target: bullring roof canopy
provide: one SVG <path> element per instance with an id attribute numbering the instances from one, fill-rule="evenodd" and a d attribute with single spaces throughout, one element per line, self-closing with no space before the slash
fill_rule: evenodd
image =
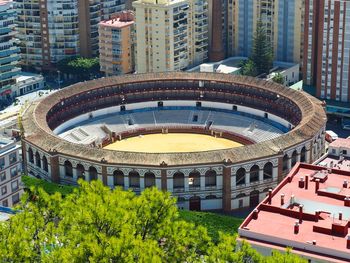
<path id="1" fill-rule="evenodd" d="M 46 152 L 85 159 L 97 162 L 103 161 L 111 164 L 159 166 L 162 162 L 170 166 L 216 163 L 221 163 L 225 160 L 229 160 L 234 163 L 280 154 L 287 149 L 303 142 L 314 138 L 325 125 L 326 121 L 326 115 L 321 102 L 315 98 L 305 93 L 286 88 L 275 83 L 248 77 L 210 73 L 191 73 L 174 72 L 168 73 L 129 75 L 99 79 L 91 81 L 79 83 L 59 91 L 30 106 L 23 117 L 22 121 L 25 133 L 25 141 L 36 146 Z M 223 150 L 189 153 L 142 153 L 113 151 L 76 144 L 64 140 L 53 133 L 53 129 L 64 122 L 81 114 L 98 109 L 130 103 L 154 100 L 193 100 L 218 101 L 251 107 L 276 114 L 294 124 L 295 128 L 289 132 L 275 139 L 243 147 Z"/>

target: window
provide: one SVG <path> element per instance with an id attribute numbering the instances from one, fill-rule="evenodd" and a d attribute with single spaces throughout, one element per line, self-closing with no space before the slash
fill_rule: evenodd
<path id="1" fill-rule="evenodd" d="M 6 199 L 7 200 L 3 200 L 2 205 L 4 207 L 8 207 L 8 200 Z"/>
<path id="2" fill-rule="evenodd" d="M 10 170 L 11 178 L 17 176 L 18 175 L 17 171 L 17 167 L 15 167 Z"/>
<path id="3" fill-rule="evenodd" d="M 12 196 L 12 201 L 13 205 L 17 204 L 19 201 L 19 193 L 16 194 Z"/>
<path id="4" fill-rule="evenodd" d="M 1 189 L 2 196 L 3 194 L 4 196 L 7 192 L 7 186 L 3 186 Z"/>
<path id="5" fill-rule="evenodd" d="M 0 169 L 3 169 L 5 166 L 5 159 L 4 158 L 0 158 Z"/>
<path id="6" fill-rule="evenodd" d="M 18 180 L 14 181 L 11 183 L 12 192 L 13 192 L 17 191 L 19 187 L 18 186 Z"/>
<path id="7" fill-rule="evenodd" d="M 342 153 L 345 155 L 347 155 L 347 150 L 343 150 Z"/>
<path id="8" fill-rule="evenodd" d="M 6 180 L 6 172 L 4 172 L 0 174 L 0 181 L 2 182 Z"/>
<path id="9" fill-rule="evenodd" d="M 15 152 L 11 153 L 9 156 L 10 164 L 16 163 L 17 161 L 17 153 Z"/>

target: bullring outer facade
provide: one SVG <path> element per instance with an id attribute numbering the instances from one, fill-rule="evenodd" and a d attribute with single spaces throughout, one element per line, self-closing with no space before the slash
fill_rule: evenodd
<path id="1" fill-rule="evenodd" d="M 170 192 L 177 197 L 179 207 L 187 209 L 198 210 L 222 209 L 226 211 L 257 205 L 266 195 L 269 189 L 275 187 L 291 169 L 294 164 L 300 161 L 310 163 L 318 159 L 324 151 L 326 116 L 322 103 L 308 94 L 291 90 L 277 84 L 247 77 L 218 74 L 173 72 L 169 73 L 145 74 L 106 78 L 76 84 L 58 92 L 30 106 L 21 119 L 23 129 L 22 144 L 25 169 L 28 174 L 54 182 L 66 184 L 76 184 L 79 178 L 86 180 L 99 180 L 112 188 L 119 186 L 125 189 L 132 189 L 138 193 L 148 187 L 153 186 Z M 210 151 L 157 153 L 152 151 L 146 152 L 133 152 L 103 149 L 107 145 L 127 138 L 149 134 L 162 134 L 175 132 L 201 134 L 223 138 L 238 142 L 245 146 Z"/>

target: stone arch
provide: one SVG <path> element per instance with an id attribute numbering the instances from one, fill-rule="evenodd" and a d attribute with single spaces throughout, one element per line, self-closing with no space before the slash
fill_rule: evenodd
<path id="1" fill-rule="evenodd" d="M 189 188 L 195 188 L 200 187 L 200 172 L 198 171 L 193 171 L 189 173 Z"/>
<path id="2" fill-rule="evenodd" d="M 89 168 L 89 181 L 97 180 L 98 178 L 97 173 L 98 175 L 97 170 L 95 167 L 91 166 Z"/>
<path id="3" fill-rule="evenodd" d="M 43 156 L 42 160 L 43 166 L 43 170 L 46 172 L 48 172 L 48 162 L 46 156 Z"/>
<path id="4" fill-rule="evenodd" d="M 34 164 L 34 154 L 32 149 L 31 146 L 28 150 L 28 155 L 29 159 L 28 157 L 29 160 L 28 161 L 33 164 Z"/>
<path id="5" fill-rule="evenodd" d="M 271 162 L 267 162 L 264 166 L 263 171 L 263 178 L 264 180 L 269 179 L 271 179 L 273 176 L 273 164 Z"/>
<path id="6" fill-rule="evenodd" d="M 297 156 L 298 154 L 296 150 L 294 150 L 292 154 L 291 161 L 291 166 L 294 167 L 294 166 L 297 162 Z"/>
<path id="7" fill-rule="evenodd" d="M 245 184 L 245 180 L 246 170 L 243 168 L 239 168 L 236 173 L 236 185 L 243 185 Z"/>
<path id="8" fill-rule="evenodd" d="M 212 186 L 216 186 L 217 182 L 217 174 L 215 170 L 208 170 L 205 174 L 205 186 L 207 187 Z"/>
<path id="9" fill-rule="evenodd" d="M 72 163 L 69 161 L 67 159 L 64 163 L 64 167 L 65 173 L 64 175 L 68 177 L 73 177 L 73 170 Z"/>
<path id="10" fill-rule="evenodd" d="M 284 174 L 286 172 L 288 172 L 288 165 L 289 157 L 286 153 L 283 158 L 283 170 Z"/>
<path id="11" fill-rule="evenodd" d="M 138 172 L 136 171 L 130 171 L 129 174 L 129 186 L 132 188 L 140 188 L 140 176 Z"/>
<path id="12" fill-rule="evenodd" d="M 35 153 L 35 158 L 36 166 L 40 168 L 41 168 L 41 157 L 38 151 Z"/>
<path id="13" fill-rule="evenodd" d="M 258 165 L 253 165 L 250 170 L 250 183 L 254 182 L 258 182 L 259 180 L 259 171 L 260 169 Z"/>
<path id="14" fill-rule="evenodd" d="M 155 174 L 152 172 L 146 172 L 144 176 L 145 184 L 145 188 L 150 187 L 152 187 L 156 185 L 156 181 Z"/>
<path id="15" fill-rule="evenodd" d="M 238 198 L 242 198 L 246 197 L 246 194 L 242 193 L 241 193 L 236 196 L 237 200 Z"/>
<path id="16" fill-rule="evenodd" d="M 174 172 L 173 179 L 173 188 L 177 189 L 180 188 L 184 188 L 184 174 L 181 172 L 176 172 L 175 174 Z"/>
<path id="17" fill-rule="evenodd" d="M 306 146 L 302 147 L 300 154 L 300 161 L 302 162 L 306 162 L 306 147 L 304 147 Z"/>
<path id="18" fill-rule="evenodd" d="M 83 165 L 79 163 L 76 167 L 77 177 L 78 179 L 82 178 L 80 179 L 86 180 L 85 175 L 85 169 Z"/>
<path id="19" fill-rule="evenodd" d="M 123 172 L 119 170 L 115 170 L 113 173 L 113 176 L 114 186 L 122 186 L 123 188 L 124 184 L 124 174 Z"/>

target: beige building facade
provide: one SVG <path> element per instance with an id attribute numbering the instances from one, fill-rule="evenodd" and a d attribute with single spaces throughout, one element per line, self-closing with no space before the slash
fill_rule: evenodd
<path id="1" fill-rule="evenodd" d="M 208 7 L 207 3 L 199 0 L 176 0 L 172 1 L 166 0 L 140 0 L 134 2 L 136 27 L 136 69 L 137 73 L 171 71 L 179 71 L 199 64 L 207 60 L 208 46 Z"/>

